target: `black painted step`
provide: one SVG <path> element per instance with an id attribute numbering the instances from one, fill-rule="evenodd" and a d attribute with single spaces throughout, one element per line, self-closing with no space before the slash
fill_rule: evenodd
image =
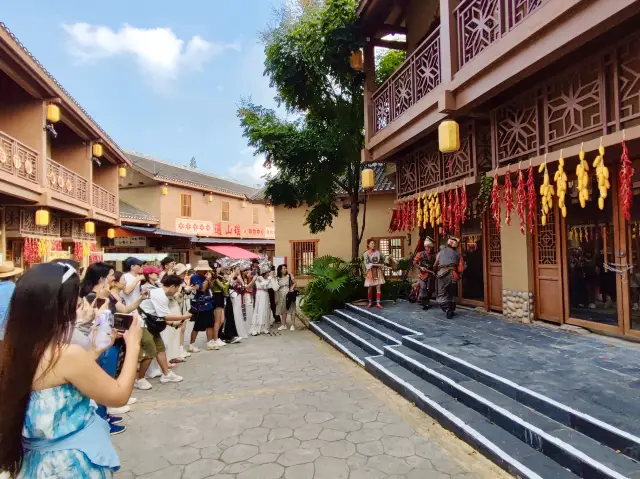
<path id="1" fill-rule="evenodd" d="M 640 475 L 640 463 L 620 454 L 592 439 L 537 412 L 532 410 L 509 397 L 405 346 L 385 348 L 385 356 L 438 388 L 448 395 L 484 416 L 490 421 L 582 478 L 616 478 L 631 477 L 635 474 Z"/>
<path id="2" fill-rule="evenodd" d="M 477 412 L 454 399 L 437 387 L 386 357 L 368 357 L 365 361 L 365 367 L 373 375 L 411 401 L 445 427 L 449 429 L 491 460 L 516 476 L 529 479 L 569 479 L 577 476 L 499 427 Z"/>
<path id="3" fill-rule="evenodd" d="M 386 345 L 382 340 L 365 330 L 359 328 L 344 319 L 334 315 L 328 315 L 323 317 L 323 321 L 328 326 L 334 329 L 354 343 L 369 353 L 369 355 L 382 355 L 384 346 Z"/>
<path id="4" fill-rule="evenodd" d="M 326 324 L 329 324 L 322 321 L 310 322 L 310 328 L 315 334 L 354 361 L 364 367 L 364 359 L 371 355 L 369 353 L 353 342 L 348 338 Z"/>
<path id="5" fill-rule="evenodd" d="M 347 304 L 346 309 L 367 318 L 376 323 L 395 331 L 401 335 L 411 335 L 422 334 L 416 330 L 393 321 L 389 320 L 382 315 L 379 310 L 372 308 L 359 307 L 351 304 Z"/>
<path id="6" fill-rule="evenodd" d="M 386 344 L 391 345 L 401 344 L 402 334 L 398 332 L 361 315 L 349 310 L 335 310 L 334 314 L 352 324 L 356 327 L 365 331 L 375 336 Z"/>
<path id="7" fill-rule="evenodd" d="M 405 337 L 403 341 L 403 345 L 455 371 L 473 379 L 479 383 L 489 387 L 518 402 L 615 450 L 635 460 L 640 460 L 640 438 L 587 414 L 574 409 L 569 405 L 561 403 L 509 380 L 438 349 L 415 338 Z"/>

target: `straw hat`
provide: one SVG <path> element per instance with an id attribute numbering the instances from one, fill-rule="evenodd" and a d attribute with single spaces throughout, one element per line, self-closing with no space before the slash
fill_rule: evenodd
<path id="1" fill-rule="evenodd" d="M 14 263 L 9 261 L 10 262 L 6 262 L 0 263 L 0 278 L 7 278 L 19 275 L 23 273 L 23 268 L 15 268 Z"/>
<path id="2" fill-rule="evenodd" d="M 191 269 L 191 265 L 189 264 L 186 265 L 181 263 L 179 263 L 174 266 L 174 274 L 179 276 L 184 273 Z"/>
<path id="3" fill-rule="evenodd" d="M 197 264 L 194 269 L 196 271 L 213 271 L 209 264 L 207 260 L 199 260 Z"/>

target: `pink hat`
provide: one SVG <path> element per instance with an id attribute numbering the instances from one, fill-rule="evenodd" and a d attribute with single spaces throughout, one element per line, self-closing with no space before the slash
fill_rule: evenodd
<path id="1" fill-rule="evenodd" d="M 163 270 L 159 267 L 155 266 L 145 266 L 143 269 L 143 274 L 145 275 L 154 274 L 152 273 L 158 274 Z"/>

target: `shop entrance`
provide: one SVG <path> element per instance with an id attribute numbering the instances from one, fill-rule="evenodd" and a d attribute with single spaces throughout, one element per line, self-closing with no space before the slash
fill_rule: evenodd
<path id="1" fill-rule="evenodd" d="M 478 197 L 476 195 L 469 203 L 466 222 L 461 226 L 461 238 L 459 251 L 464 260 L 466 268 L 459 284 L 459 303 L 477 306 L 485 306 L 486 291 L 485 284 L 485 244 L 483 232 L 483 216 L 480 206 Z"/>

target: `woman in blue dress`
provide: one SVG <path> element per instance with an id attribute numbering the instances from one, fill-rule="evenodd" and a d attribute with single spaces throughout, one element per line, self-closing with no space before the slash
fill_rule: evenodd
<path id="1" fill-rule="evenodd" d="M 95 360 L 95 352 L 68 343 L 75 325 L 80 280 L 75 269 L 67 264 L 48 263 L 32 267 L 18 282 L 10 305 L 4 340 L 0 354 L 0 402 L 2 409 L 0 416 L 0 472 L 8 472 L 19 479 L 62 478 L 110 478 L 119 467 L 119 460 L 110 440 L 108 423 L 96 415 L 92 400 L 100 404 L 117 407 L 125 405 L 132 391 L 140 345 L 141 333 L 139 321 L 135 321 L 125 335 L 126 355 L 121 374 L 117 379 L 112 378 L 99 367 Z"/>

